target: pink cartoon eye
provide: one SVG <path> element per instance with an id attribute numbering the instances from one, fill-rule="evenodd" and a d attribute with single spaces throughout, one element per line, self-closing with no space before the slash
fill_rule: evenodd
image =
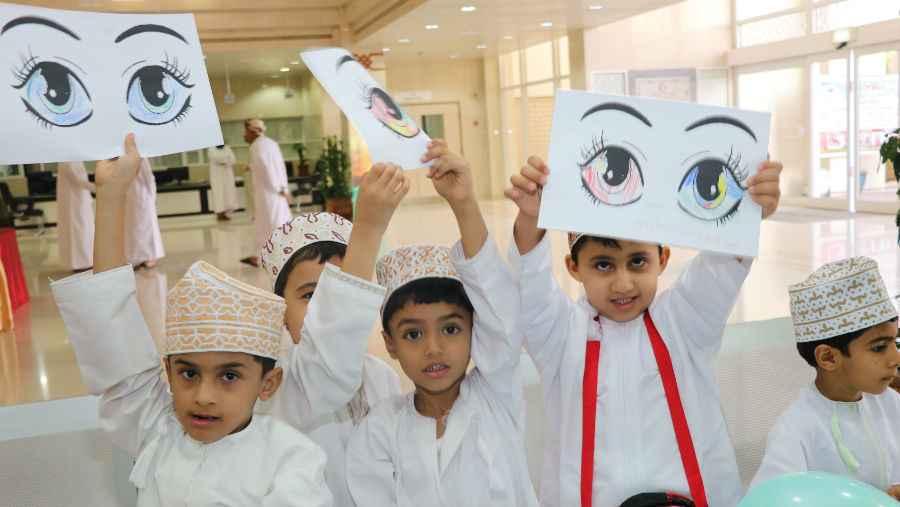
<path id="1" fill-rule="evenodd" d="M 616 206 L 627 205 L 639 200 L 642 195 L 644 183 L 640 166 L 630 152 L 622 148 L 612 146 L 600 148 L 597 153 L 580 166 L 582 185 L 592 199 L 599 203 Z"/>

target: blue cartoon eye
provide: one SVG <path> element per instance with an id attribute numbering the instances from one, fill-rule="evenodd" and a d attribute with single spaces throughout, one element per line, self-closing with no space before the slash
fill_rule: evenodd
<path id="1" fill-rule="evenodd" d="M 678 197 L 679 206 L 687 213 L 702 220 L 713 221 L 713 220 L 724 221 L 736 212 L 745 192 L 736 179 L 734 171 L 727 163 L 716 159 L 705 159 L 695 164 L 687 173 L 679 186 Z"/>
<path id="2" fill-rule="evenodd" d="M 19 72 L 22 82 L 13 88 L 24 91 L 21 98 L 28 112 L 34 116 L 38 122 L 45 126 L 69 127 L 81 124 L 89 119 L 93 112 L 90 96 L 79 78 L 68 68 L 58 63 L 46 61 L 35 64 L 25 71 Z"/>
<path id="3" fill-rule="evenodd" d="M 149 125 L 160 125 L 176 121 L 180 121 L 191 107 L 190 102 L 191 96 L 189 91 L 194 85 L 187 84 L 187 75 L 168 65 L 166 67 L 155 65 L 141 68 L 132 77 L 129 84 L 127 94 L 127 101 L 130 115 L 137 122 Z"/>

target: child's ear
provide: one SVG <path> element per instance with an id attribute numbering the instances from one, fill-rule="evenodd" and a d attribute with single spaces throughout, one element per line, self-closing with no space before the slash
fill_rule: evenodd
<path id="1" fill-rule="evenodd" d="M 565 258 L 565 263 L 568 271 L 570 275 L 578 282 L 583 282 L 580 274 L 578 271 L 578 266 L 571 254 L 567 254 Z"/>
<path id="2" fill-rule="evenodd" d="M 814 350 L 814 356 L 819 367 L 827 371 L 834 371 L 838 368 L 840 360 L 837 356 L 841 355 L 840 351 L 836 350 L 835 348 L 825 344 L 819 344 Z"/>
<path id="3" fill-rule="evenodd" d="M 671 249 L 667 246 L 662 246 L 660 254 L 660 265 L 658 274 L 661 275 L 664 271 L 670 258 L 671 254 Z"/>
<path id="4" fill-rule="evenodd" d="M 264 376 L 258 396 L 260 400 L 265 401 L 272 397 L 274 395 L 281 383 L 283 378 L 283 369 L 280 367 L 276 367 L 271 370 Z"/>
<path id="5" fill-rule="evenodd" d="M 391 337 L 382 329 L 382 335 L 385 345 L 387 351 L 391 358 L 396 360 L 398 359 L 394 349 L 393 343 Z"/>
<path id="6" fill-rule="evenodd" d="M 166 373 L 169 385 L 171 386 L 172 382 L 172 376 L 171 371 L 170 360 L 169 356 L 165 356 L 163 361 L 164 363 Z"/>

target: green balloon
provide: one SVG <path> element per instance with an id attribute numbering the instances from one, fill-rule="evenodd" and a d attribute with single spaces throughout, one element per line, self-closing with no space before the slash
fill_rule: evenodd
<path id="1" fill-rule="evenodd" d="M 882 491 L 869 485 L 848 477 L 824 472 L 803 472 L 789 474 L 768 480 L 758 485 L 743 498 L 737 507 L 899 507 L 900 503 Z"/>

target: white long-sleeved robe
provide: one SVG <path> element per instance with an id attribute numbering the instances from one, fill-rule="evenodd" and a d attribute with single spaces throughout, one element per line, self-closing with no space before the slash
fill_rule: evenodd
<path id="1" fill-rule="evenodd" d="M 58 218 L 57 222 L 59 258 L 61 267 L 74 270 L 87 268 L 93 266 L 93 253 L 94 219 L 91 194 L 94 190 L 94 184 L 90 183 L 83 162 L 60 162 L 58 166 L 57 181 L 57 194 Z"/>
<path id="2" fill-rule="evenodd" d="M 163 258 L 165 254 L 159 226 L 156 204 L 156 183 L 148 159 L 142 159 L 140 168 L 126 195 L 126 202 L 125 219 L 126 223 L 125 240 L 125 252 L 127 262 L 134 264 Z"/>
<path id="3" fill-rule="evenodd" d="M 207 154 L 209 161 L 210 183 L 213 200 L 213 212 L 222 213 L 233 211 L 239 208 L 234 175 L 232 167 L 235 162 L 235 157 L 231 149 L 227 145 L 221 148 L 212 147 L 207 150 Z"/>
<path id="4" fill-rule="evenodd" d="M 282 349 L 278 363 L 285 371 L 283 384 L 276 395 L 267 402 L 257 403 L 256 411 L 279 416 L 308 436 L 325 450 L 327 456 L 326 479 L 334 498 L 335 505 L 352 507 L 354 503 L 347 485 L 345 469 L 347 439 L 354 427 L 351 411 L 360 407 L 348 406 L 362 384 L 367 403 L 371 405 L 400 393 L 399 379 L 393 369 L 378 358 L 365 353 L 385 292 L 379 285 L 345 273 L 330 264 L 326 264 L 309 305 L 301 332 L 301 342 Z"/>
<path id="5" fill-rule="evenodd" d="M 99 412 L 102 427 L 112 442 L 135 462 L 130 478 L 138 489 L 138 506 L 183 505 L 197 506 L 216 505 L 247 506 L 331 505 L 331 495 L 324 483 L 325 453 L 308 438 L 276 417 L 256 414 L 245 429 L 208 444 L 197 442 L 188 436 L 175 415 L 171 392 L 160 378 L 162 369 L 157 351 L 137 304 L 134 274 L 130 265 L 96 275 L 87 272 L 51 283 L 51 288 L 67 329 L 85 386 L 91 394 L 102 395 Z"/>
<path id="6" fill-rule="evenodd" d="M 435 420 L 418 413 L 414 406 L 414 393 L 394 397 L 377 405 L 350 437 L 347 448 L 347 477 L 351 493 L 359 506 L 409 505 L 414 506 L 530 506 L 538 504 L 526 461 L 524 438 L 525 410 L 519 362 L 523 338 L 519 304 L 512 279 L 490 235 L 479 253 L 467 261 L 458 242 L 451 250 L 452 260 L 463 281 L 468 296 L 475 309 L 470 355 L 477 366 L 462 380 L 459 393 L 448 416 L 444 434 L 438 444 Z"/>
<path id="7" fill-rule="evenodd" d="M 837 402 L 825 398 L 813 384 L 803 389 L 779 417 L 770 431 L 767 441 L 766 451 L 759 468 L 750 485 L 750 489 L 769 479 L 793 472 L 817 471 L 832 473 L 853 478 L 883 491 L 900 482 L 900 395 L 890 388 L 880 395 L 864 394 L 859 402 Z M 837 448 L 830 426 L 833 413 L 837 418 L 842 442 L 861 466 L 853 471 L 849 471 Z"/>
<path id="8" fill-rule="evenodd" d="M 640 492 L 670 492 L 690 496 L 661 379 L 642 315 L 629 322 L 616 322 L 601 316 L 602 341 L 600 348 L 594 458 L 593 506 L 614 506 Z M 722 411 L 716 374 L 716 365 L 724 327 L 752 262 L 729 256 L 701 253 L 688 263 L 672 287 L 655 296 L 648 310 L 669 351 L 709 502 L 711 506 L 736 505 L 743 493 L 735 456 Z M 579 505 L 582 437 L 582 400 L 586 342 L 596 313 L 583 296 L 578 303 L 569 299 L 553 277 L 549 234 L 545 234 L 540 243 L 526 255 L 520 255 L 512 239 L 507 258 L 519 280 L 526 337 L 526 346 L 541 374 L 547 422 L 547 430 L 541 490 L 542 506 Z"/>
<path id="9" fill-rule="evenodd" d="M 285 163 L 278 144 L 267 136 L 260 136 L 251 143 L 250 148 L 249 164 L 252 175 L 254 194 L 254 224 L 253 241 L 254 255 L 263 247 L 275 228 L 288 221 L 292 218 L 289 205 L 286 200 L 279 192 L 287 192 L 288 184 Z"/>

